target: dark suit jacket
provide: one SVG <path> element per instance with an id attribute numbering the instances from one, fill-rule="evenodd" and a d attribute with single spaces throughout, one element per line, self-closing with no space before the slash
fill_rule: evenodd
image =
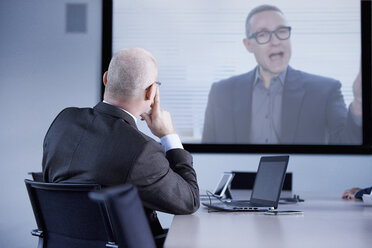
<path id="1" fill-rule="evenodd" d="M 58 115 L 50 127 L 45 137 L 43 159 L 42 165 L 45 182 L 97 183 L 105 187 L 129 183 L 136 185 L 140 196 L 145 207 L 154 210 L 158 210 L 173 214 L 189 214 L 195 212 L 199 206 L 199 191 L 196 178 L 196 174 L 192 166 L 192 156 L 186 151 L 182 149 L 173 149 L 165 153 L 161 145 L 151 138 L 145 135 L 138 130 L 132 117 L 117 107 L 101 102 L 93 108 L 67 108 Z"/>
<path id="2" fill-rule="evenodd" d="M 370 188 L 366 188 L 362 189 L 355 193 L 355 197 L 358 199 L 362 199 L 364 193 L 365 194 L 370 194 L 372 190 L 372 187 L 368 187 Z"/>
<path id="3" fill-rule="evenodd" d="M 282 104 L 281 129 L 280 138 L 282 144 L 360 144 L 362 141 L 362 132 L 361 127 L 357 125 L 353 119 L 352 113 L 346 108 L 342 94 L 340 90 L 341 86 L 340 82 L 332 79 L 302 72 L 288 67 L 283 91 Z M 204 128 L 202 140 L 203 143 L 250 143 L 249 133 L 251 122 L 251 110 L 253 86 L 255 75 L 255 69 L 247 73 L 214 83 L 210 91 L 205 116 Z"/>

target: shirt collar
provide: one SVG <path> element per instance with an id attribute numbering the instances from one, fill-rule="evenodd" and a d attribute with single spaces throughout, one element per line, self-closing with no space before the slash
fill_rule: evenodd
<path id="1" fill-rule="evenodd" d="M 124 109 L 119 107 L 119 106 L 114 105 L 104 100 L 103 101 L 104 103 L 118 107 L 120 109 L 131 116 L 134 120 L 137 125 L 137 118 L 132 114 Z"/>
<path id="2" fill-rule="evenodd" d="M 255 69 L 255 71 L 254 86 L 255 86 L 261 81 L 263 81 L 260 75 L 259 71 L 259 67 L 258 65 Z M 287 66 L 287 69 L 281 73 L 277 76 L 272 79 L 277 78 L 278 78 L 280 83 L 281 83 L 283 87 L 284 85 L 284 84 L 288 68 Z"/>

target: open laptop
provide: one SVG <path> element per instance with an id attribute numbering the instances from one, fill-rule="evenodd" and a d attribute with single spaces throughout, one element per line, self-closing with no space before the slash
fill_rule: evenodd
<path id="1" fill-rule="evenodd" d="M 219 201 L 217 202 L 201 203 L 209 208 L 224 211 L 266 211 L 276 209 L 278 205 L 279 199 L 285 176 L 289 159 L 289 156 L 264 156 L 266 157 L 261 157 L 251 196 L 249 201 Z"/>

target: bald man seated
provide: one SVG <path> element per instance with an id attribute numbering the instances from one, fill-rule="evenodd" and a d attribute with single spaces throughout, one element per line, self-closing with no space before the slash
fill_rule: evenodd
<path id="1" fill-rule="evenodd" d="M 111 60 L 108 71 L 104 73 L 103 80 L 105 87 L 104 100 L 92 108 L 80 108 L 72 107 L 64 109 L 56 118 L 51 125 L 45 137 L 43 148 L 43 160 L 42 165 L 44 180 L 48 182 L 59 183 L 96 183 L 106 187 L 128 183 L 134 184 L 137 188 L 141 199 L 146 210 L 154 236 L 159 235 L 163 232 L 154 210 L 174 214 L 191 214 L 199 208 L 199 190 L 191 154 L 184 149 L 177 134 L 175 133 L 170 114 L 160 107 L 160 101 L 158 75 L 158 66 L 154 57 L 147 51 L 137 48 L 132 48 L 117 52 Z M 139 131 L 136 124 L 139 118 L 146 122 L 152 133 L 161 139 L 161 144 Z"/>

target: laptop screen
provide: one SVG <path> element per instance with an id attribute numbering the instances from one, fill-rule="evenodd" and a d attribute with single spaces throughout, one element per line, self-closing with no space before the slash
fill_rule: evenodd
<path id="1" fill-rule="evenodd" d="M 276 156 L 274 157 L 263 157 L 261 158 L 254 185 L 251 197 L 251 201 L 254 202 L 260 201 L 261 203 L 268 202 L 275 202 L 279 200 L 280 193 L 283 185 L 284 177 L 286 172 L 289 156 Z"/>

